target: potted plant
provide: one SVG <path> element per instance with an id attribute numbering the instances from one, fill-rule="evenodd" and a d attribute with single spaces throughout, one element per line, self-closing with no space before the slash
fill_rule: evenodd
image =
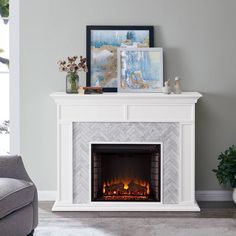
<path id="1" fill-rule="evenodd" d="M 82 71 L 86 72 L 87 70 L 86 62 L 86 58 L 82 58 L 84 57 L 80 56 L 80 62 L 78 63 L 76 63 L 77 58 L 79 57 L 76 56 L 72 56 L 74 57 L 68 57 L 68 61 L 66 62 L 65 60 L 61 61 L 58 62 L 59 66 L 59 70 L 63 72 L 67 72 L 66 81 L 66 92 L 69 93 L 78 93 L 79 83 L 79 77 L 78 72 Z"/>
<path id="2" fill-rule="evenodd" d="M 220 184 L 230 184 L 233 189 L 233 200 L 235 204 L 236 202 L 236 146 L 234 145 L 228 148 L 225 152 L 220 154 L 218 158 L 219 161 L 218 168 L 213 170 L 216 174 L 216 176 Z"/>
<path id="3" fill-rule="evenodd" d="M 6 18 L 10 17 L 9 16 L 9 0 L 0 0 L 0 13 L 1 17 Z"/>

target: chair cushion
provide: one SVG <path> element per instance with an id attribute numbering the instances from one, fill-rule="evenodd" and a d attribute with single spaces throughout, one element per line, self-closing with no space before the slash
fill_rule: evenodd
<path id="1" fill-rule="evenodd" d="M 33 201 L 34 193 L 34 187 L 32 183 L 23 180 L 8 178 L 0 178 L 0 219 L 15 211 L 24 207 L 29 204 Z"/>

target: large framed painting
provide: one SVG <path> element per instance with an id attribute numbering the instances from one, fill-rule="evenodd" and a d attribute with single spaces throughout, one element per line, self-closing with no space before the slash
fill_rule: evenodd
<path id="1" fill-rule="evenodd" d="M 118 70 L 118 92 L 161 92 L 163 85 L 163 48 L 119 48 L 117 52 Z"/>
<path id="2" fill-rule="evenodd" d="M 154 26 L 87 26 L 87 64 L 88 68 L 87 77 L 87 86 L 101 86 L 104 92 L 116 92 L 118 87 L 117 66 L 117 49 L 121 47 L 122 48 L 145 48 L 154 47 Z"/>

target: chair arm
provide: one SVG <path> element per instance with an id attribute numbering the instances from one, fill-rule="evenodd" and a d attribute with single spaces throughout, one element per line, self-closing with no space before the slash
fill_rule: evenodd
<path id="1" fill-rule="evenodd" d="M 26 171 L 21 157 L 17 155 L 13 156 L 0 156 L 0 178 L 2 177 L 7 178 L 11 178 L 24 180 L 33 183 Z M 32 203 L 33 211 L 33 229 L 37 226 L 38 222 L 38 198 L 36 186 L 34 184 L 34 198 Z"/>
<path id="2" fill-rule="evenodd" d="M 27 181 L 32 182 L 26 171 L 21 157 L 17 155 L 13 156 L 0 156 L 0 177 L 11 178 L 19 179 Z"/>

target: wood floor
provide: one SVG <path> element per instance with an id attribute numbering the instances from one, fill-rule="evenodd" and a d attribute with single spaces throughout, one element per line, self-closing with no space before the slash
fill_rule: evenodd
<path id="1" fill-rule="evenodd" d="M 39 202 L 39 218 L 51 218 L 49 217 L 56 218 L 54 217 L 63 218 L 94 218 L 99 217 L 110 218 L 114 217 L 115 218 L 144 218 L 142 217 L 149 218 L 179 218 L 183 217 L 184 218 L 188 217 L 193 218 L 232 218 L 236 219 L 236 205 L 232 202 L 198 202 L 202 212 L 51 212 L 51 207 L 52 209 L 53 202 Z"/>

